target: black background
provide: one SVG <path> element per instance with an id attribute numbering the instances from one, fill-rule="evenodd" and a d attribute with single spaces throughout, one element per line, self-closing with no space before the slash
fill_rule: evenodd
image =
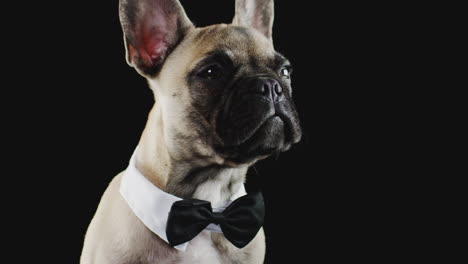
<path id="1" fill-rule="evenodd" d="M 276 49 L 290 59 L 294 67 L 293 80 L 293 96 L 299 112 L 304 134 L 301 142 L 288 152 L 258 163 L 248 174 L 247 189 L 263 191 L 267 206 L 265 229 L 267 237 L 266 263 L 283 263 L 284 258 L 293 263 L 334 263 L 339 260 L 380 261 L 396 258 L 396 252 L 406 252 L 410 248 L 393 242 L 399 235 L 402 217 L 391 213 L 410 185 L 405 176 L 413 171 L 402 168 L 411 162 L 411 149 L 399 153 L 401 135 L 409 132 L 402 126 L 393 125 L 405 101 L 391 100 L 406 87 L 394 77 L 408 74 L 404 67 L 396 67 L 402 39 L 391 37 L 398 19 L 388 15 L 392 7 L 386 6 L 335 3 L 321 4 L 313 2 L 276 0 L 274 39 Z M 148 113 L 153 103 L 153 96 L 144 79 L 125 63 L 122 35 L 118 19 L 117 0 L 109 1 L 78 1 L 41 4 L 41 12 L 35 12 L 27 29 L 11 35 L 7 44 L 13 44 L 16 48 L 6 50 L 15 58 L 18 53 L 27 55 L 16 60 L 12 66 L 22 99 L 14 106 L 13 131 L 17 139 L 12 141 L 16 151 L 11 153 L 14 170 L 32 176 L 18 179 L 33 194 L 27 204 L 28 214 L 33 216 L 35 229 L 26 228 L 24 236 L 33 239 L 37 259 L 52 259 L 62 263 L 78 263 L 86 229 L 98 205 L 100 197 L 112 178 L 125 168 L 143 130 Z M 197 26 L 230 22 L 234 14 L 234 0 L 182 0 L 187 14 Z M 42 242 L 43 237 L 51 237 L 53 245 Z M 32 226 L 29 216 L 23 225 Z"/>

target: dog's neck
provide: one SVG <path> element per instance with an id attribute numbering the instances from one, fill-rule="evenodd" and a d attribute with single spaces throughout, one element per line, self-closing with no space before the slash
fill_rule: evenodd
<path id="1" fill-rule="evenodd" d="M 178 160 L 169 152 L 164 139 L 163 122 L 160 111 L 157 107 L 154 107 L 150 113 L 147 124 L 140 140 L 139 147 L 136 159 L 136 166 L 138 170 L 156 186 L 161 189 L 176 196 L 183 198 L 193 198 L 210 201 L 214 207 L 222 204 L 240 189 L 245 180 L 247 170 L 247 166 L 235 168 L 228 167 L 216 164 L 204 166 L 197 165 L 189 160 Z"/>

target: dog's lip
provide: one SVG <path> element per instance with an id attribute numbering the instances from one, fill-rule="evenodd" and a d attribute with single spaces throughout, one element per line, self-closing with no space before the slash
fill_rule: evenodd
<path id="1" fill-rule="evenodd" d="M 261 123 L 260 121 L 258 126 L 254 131 L 253 129 L 252 135 L 244 140 L 239 144 L 235 145 L 235 147 L 243 147 L 251 143 L 250 141 L 255 137 L 256 137 L 259 132 L 259 130 L 263 128 L 266 123 L 276 118 L 277 118 L 282 121 L 283 125 L 285 124 L 285 123 L 282 117 L 279 115 L 275 113 L 265 117 L 265 118 Z"/>
<path id="2" fill-rule="evenodd" d="M 251 138 L 253 138 L 266 122 L 277 116 L 282 119 L 276 112 L 272 112 L 272 113 L 265 115 L 265 116 L 262 121 L 257 123 L 256 127 L 250 131 L 249 132 L 250 135 L 249 136 L 244 138 L 236 144 L 231 145 L 227 145 L 227 147 L 240 147 L 247 143 Z"/>
<path id="3" fill-rule="evenodd" d="M 283 132 L 284 137 L 282 145 L 280 146 L 278 150 L 282 152 L 289 150 L 291 146 L 298 142 L 295 140 L 293 140 L 292 130 L 293 128 L 289 118 L 288 115 L 280 111 L 267 118 L 266 118 L 264 122 L 262 122 L 258 129 L 254 132 L 252 136 L 243 143 L 237 146 L 242 148 L 246 145 L 250 144 L 252 139 L 256 136 L 258 135 L 258 130 L 260 130 L 265 124 L 266 123 L 273 120 L 274 119 L 279 119 L 275 122 L 281 122 L 283 127 Z M 265 152 L 269 152 L 273 150 L 276 150 L 278 148 L 272 148 L 269 150 L 265 149 Z"/>
<path id="4" fill-rule="evenodd" d="M 261 141 L 258 141 L 259 137 L 265 136 L 265 134 L 270 134 L 265 130 L 261 131 L 268 121 L 275 122 L 281 122 L 283 125 L 283 129 L 287 129 L 283 120 L 279 115 L 275 114 L 267 118 L 261 124 L 255 133 L 244 142 L 240 144 L 233 146 L 229 146 L 221 152 L 226 164 L 229 164 L 233 166 L 237 166 L 241 164 L 245 164 L 251 162 L 255 160 L 266 158 L 274 152 L 280 151 L 284 151 L 289 148 L 289 144 L 284 142 L 280 146 L 268 148 L 262 145 Z M 244 160 L 246 154 L 252 151 L 256 151 L 258 153 L 256 155 L 251 157 Z M 237 152 L 242 149 L 242 154 Z"/>

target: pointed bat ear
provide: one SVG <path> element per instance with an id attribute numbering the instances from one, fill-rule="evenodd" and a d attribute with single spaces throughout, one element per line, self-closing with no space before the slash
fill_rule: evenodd
<path id="1" fill-rule="evenodd" d="M 148 77 L 155 76 L 159 71 L 164 61 L 169 54 L 181 40 L 193 25 L 187 16 L 183 8 L 178 0 L 120 0 L 119 7 L 119 15 L 124 35 L 124 39 L 126 51 L 126 58 L 129 65 L 133 67 L 142 75 Z"/>
<path id="2" fill-rule="evenodd" d="M 274 0 L 236 0 L 235 7 L 235 16 L 232 24 L 237 26 L 250 27 L 254 28 L 260 32 L 272 41 L 272 30 L 274 18 Z"/>

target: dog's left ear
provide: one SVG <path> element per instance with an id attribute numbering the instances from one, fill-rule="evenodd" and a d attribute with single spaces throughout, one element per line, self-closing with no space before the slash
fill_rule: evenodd
<path id="1" fill-rule="evenodd" d="M 120 0 L 119 9 L 119 15 L 124 35 L 124 39 L 126 51 L 126 58 L 129 65 L 135 68 L 141 75 L 152 77 L 158 73 L 164 61 L 193 25 L 186 15 L 185 11 L 178 0 Z"/>
<path id="2" fill-rule="evenodd" d="M 272 31 L 274 16 L 274 0 L 236 0 L 235 7 L 235 15 L 234 19 L 232 23 L 234 25 L 255 28 L 269 39 L 272 40 Z"/>

